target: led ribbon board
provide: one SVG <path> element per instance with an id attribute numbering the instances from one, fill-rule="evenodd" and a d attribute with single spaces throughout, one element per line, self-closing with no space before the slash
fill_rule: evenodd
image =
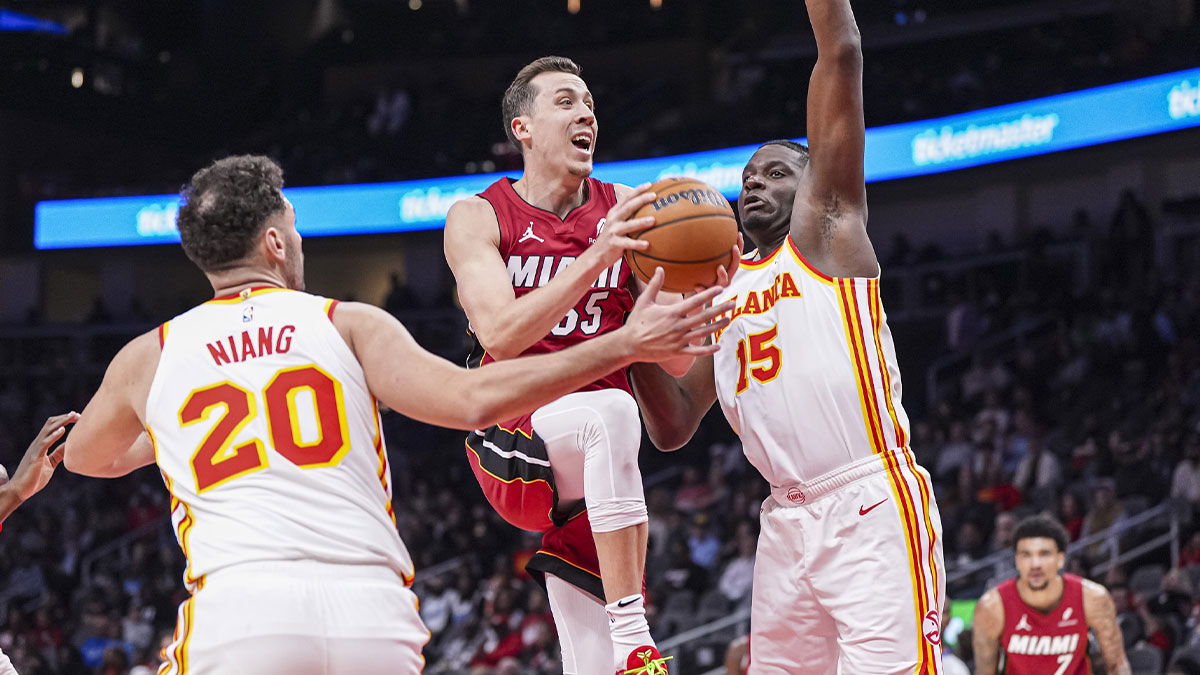
<path id="1" fill-rule="evenodd" d="M 868 129 L 866 138 L 865 167 L 868 182 L 926 175 L 1200 126 L 1200 68 L 942 118 Z M 495 173 L 387 183 L 287 188 L 283 191 L 296 207 L 298 230 L 305 236 L 349 235 L 399 232 L 442 228 L 451 203 L 480 192 L 505 173 Z M 177 195 L 45 201 L 36 205 L 34 239 L 37 249 L 76 248 L 171 243 L 180 240 L 174 224 L 179 202 Z M 740 190 L 740 172 L 757 146 L 743 146 L 676 156 L 596 164 L 594 174 L 600 180 L 634 185 L 668 176 L 692 176 L 718 187 L 728 199 L 736 199 Z"/>

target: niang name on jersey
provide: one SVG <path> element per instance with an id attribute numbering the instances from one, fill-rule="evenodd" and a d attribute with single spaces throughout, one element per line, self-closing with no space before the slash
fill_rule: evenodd
<path id="1" fill-rule="evenodd" d="M 1013 634 L 1006 650 L 1008 654 L 1027 655 L 1059 655 L 1073 653 L 1077 648 L 1080 634 L 1052 636 L 1024 635 Z"/>
<path id="2" fill-rule="evenodd" d="M 789 272 L 783 272 L 775 277 L 771 287 L 758 291 L 750 290 L 743 302 L 739 302 L 739 295 L 733 295 L 727 300 L 735 304 L 730 317 L 731 321 L 744 314 L 750 315 L 763 313 L 771 309 L 778 300 L 789 298 L 800 298 L 802 295 L 792 276 Z M 722 330 L 715 335 L 715 339 L 719 340 Z"/>
<path id="3" fill-rule="evenodd" d="M 527 256 L 510 255 L 507 262 L 507 268 L 514 288 L 533 288 L 547 285 L 552 278 L 563 271 L 576 260 L 576 256 L 534 255 Z M 605 288 L 614 289 L 622 287 L 620 281 L 623 259 L 618 259 L 610 268 L 606 268 L 592 285 L 593 288 Z"/>
<path id="4" fill-rule="evenodd" d="M 275 326 L 259 327 L 255 336 L 249 331 L 242 331 L 240 336 L 231 335 L 223 339 L 206 345 L 216 365 L 220 366 L 234 362 L 241 362 L 250 359 L 275 353 L 283 354 L 289 351 L 292 344 L 292 339 L 295 329 L 294 325 L 285 325 L 276 330 Z"/>

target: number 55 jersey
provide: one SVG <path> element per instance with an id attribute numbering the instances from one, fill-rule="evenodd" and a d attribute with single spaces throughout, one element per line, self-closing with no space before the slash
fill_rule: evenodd
<path id="1" fill-rule="evenodd" d="M 410 584 L 414 567 L 396 529 L 391 502 L 390 474 L 377 409 L 360 364 L 331 321 L 337 301 L 279 288 L 259 288 L 207 302 L 160 326 L 161 358 L 147 399 L 146 420 L 160 470 L 172 497 L 172 521 L 188 562 L 184 580 L 191 590 L 208 574 L 241 563 L 307 560 L 323 563 L 386 566 Z"/>

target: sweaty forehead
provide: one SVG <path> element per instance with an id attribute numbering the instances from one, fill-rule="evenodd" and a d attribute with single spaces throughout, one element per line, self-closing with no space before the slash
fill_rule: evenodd
<path id="1" fill-rule="evenodd" d="M 763 147 L 756 151 L 747 164 L 747 168 L 764 168 L 772 164 L 781 164 L 798 169 L 802 167 L 800 154 L 785 146 L 772 144 Z"/>
<path id="2" fill-rule="evenodd" d="M 560 72 L 545 72 L 534 77 L 531 83 L 536 89 L 538 96 L 552 95 L 562 90 L 568 90 L 572 93 L 579 95 L 590 95 L 586 83 L 578 76 L 570 73 Z"/>

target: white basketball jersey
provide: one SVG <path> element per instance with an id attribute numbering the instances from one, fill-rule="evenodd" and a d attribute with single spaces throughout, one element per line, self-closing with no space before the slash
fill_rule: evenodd
<path id="1" fill-rule="evenodd" d="M 162 475 L 172 497 L 172 521 L 188 563 L 184 580 L 191 589 L 212 571 L 245 562 L 299 560 L 388 566 L 410 583 L 414 572 L 411 559 L 397 532 L 391 504 L 390 476 L 376 402 L 368 389 L 361 366 L 331 321 L 336 301 L 278 288 L 258 288 L 202 304 L 159 327 L 162 355 L 147 399 L 146 420 Z"/>
<path id="2" fill-rule="evenodd" d="M 715 357 L 714 370 L 719 401 L 734 430 L 740 435 L 747 458 L 773 486 L 782 486 L 809 481 L 856 461 L 908 443 L 908 419 L 901 405 L 901 384 L 892 338 L 880 300 L 877 279 L 834 279 L 819 272 L 804 259 L 789 237 L 777 251 L 757 262 L 744 260 L 719 302 L 735 301 L 732 324 L 716 337 L 721 348 Z"/>

